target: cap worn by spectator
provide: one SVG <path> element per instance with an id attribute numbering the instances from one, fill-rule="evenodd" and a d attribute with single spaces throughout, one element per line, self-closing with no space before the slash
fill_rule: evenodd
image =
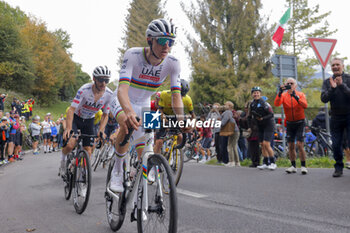
<path id="1" fill-rule="evenodd" d="M 19 115 L 17 114 L 15 114 L 14 118 L 19 118 Z"/>
<path id="2" fill-rule="evenodd" d="M 8 121 L 7 117 L 3 117 L 2 116 L 1 121 Z"/>
<path id="3" fill-rule="evenodd" d="M 51 116 L 51 113 L 47 113 L 46 116 Z"/>

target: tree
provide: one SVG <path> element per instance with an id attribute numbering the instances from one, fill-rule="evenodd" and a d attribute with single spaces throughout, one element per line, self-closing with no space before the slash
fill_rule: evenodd
<path id="1" fill-rule="evenodd" d="M 163 17 L 163 14 L 160 9 L 160 0 L 155 0 L 151 1 L 147 0 L 132 0 L 132 1 L 128 10 L 128 14 L 124 20 L 126 27 L 124 31 L 125 36 L 122 38 L 123 42 L 122 48 L 119 48 L 120 56 L 117 64 L 121 64 L 122 59 L 125 52 L 128 48 L 135 47 L 140 47 L 144 46 L 144 47 L 148 46 L 145 38 L 145 34 L 148 24 L 154 19 Z"/>
<path id="2" fill-rule="evenodd" d="M 0 79 L 1 87 L 18 91 L 25 93 L 29 93 L 31 84 L 34 79 L 34 69 L 29 49 L 27 49 L 23 43 L 20 31 L 23 24 L 27 19 L 25 15 L 20 12 L 18 8 L 14 9 L 4 2 L 0 2 Z"/>
<path id="3" fill-rule="evenodd" d="M 68 51 L 68 49 L 72 48 L 72 42 L 70 40 L 70 36 L 67 32 L 62 29 L 57 29 L 59 30 L 55 30 L 53 33 L 55 36 L 57 41 L 67 53 L 71 56 L 71 55 Z"/>
<path id="4" fill-rule="evenodd" d="M 192 91 L 194 102 L 218 102 L 222 103 L 227 100 L 231 100 L 242 107 L 250 96 L 250 89 L 264 78 L 271 76 L 268 72 L 267 67 L 267 62 L 271 45 L 270 31 L 267 28 L 266 22 L 262 18 L 259 13 L 261 6 L 261 0 L 209 0 L 201 1 L 197 0 L 198 8 L 193 5 L 187 11 L 183 3 L 183 8 L 190 20 L 194 28 L 198 33 L 200 41 L 196 41 L 193 37 L 189 37 L 190 46 L 186 49 L 190 56 L 193 68 L 192 79 Z"/>

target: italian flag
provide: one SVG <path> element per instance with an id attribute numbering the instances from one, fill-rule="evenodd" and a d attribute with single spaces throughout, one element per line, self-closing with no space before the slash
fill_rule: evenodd
<path id="1" fill-rule="evenodd" d="M 288 8 L 288 9 L 284 14 L 280 20 L 279 23 L 279 25 L 274 34 L 272 38 L 272 40 L 276 42 L 278 44 L 279 48 L 282 42 L 283 37 L 285 29 L 283 28 L 285 27 L 287 23 L 290 18 L 291 8 Z"/>

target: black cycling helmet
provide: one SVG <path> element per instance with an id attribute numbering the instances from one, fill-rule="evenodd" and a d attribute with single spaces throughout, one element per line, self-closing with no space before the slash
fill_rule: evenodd
<path id="1" fill-rule="evenodd" d="M 258 91 L 262 92 L 262 89 L 258 86 L 256 86 L 251 89 L 251 93 L 255 92 L 253 91 Z"/>
<path id="2" fill-rule="evenodd" d="M 190 90 L 190 86 L 188 82 L 189 81 L 187 81 L 183 79 L 180 80 L 181 84 L 181 96 L 185 96 L 188 92 Z"/>

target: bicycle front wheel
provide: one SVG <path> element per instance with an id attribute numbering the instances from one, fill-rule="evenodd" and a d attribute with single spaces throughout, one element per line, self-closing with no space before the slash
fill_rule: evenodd
<path id="1" fill-rule="evenodd" d="M 147 182 L 147 193 L 144 193 L 144 188 L 140 189 L 140 199 L 138 200 L 137 221 L 138 232 L 161 233 L 167 232 L 172 233 L 178 232 L 177 231 L 178 209 L 176 188 L 173 176 L 173 173 L 168 163 L 162 155 L 158 154 L 154 154 L 149 157 L 147 166 L 149 170 L 155 167 L 156 173 L 156 182 L 152 183 L 148 183 L 145 179 L 147 179 L 147 176 L 142 176 L 140 185 L 142 188 L 143 182 Z M 148 204 L 145 209 L 142 208 L 143 196 L 147 194 L 147 200 Z M 162 183 L 166 183 L 167 188 L 169 195 L 164 195 L 162 187 Z"/>
<path id="2" fill-rule="evenodd" d="M 73 185 L 73 174 L 71 169 L 69 169 L 69 165 L 71 164 L 71 155 L 68 155 L 67 158 L 65 168 L 66 169 L 65 176 L 64 175 L 63 179 L 65 183 L 64 189 L 65 197 L 66 200 L 69 200 L 71 196 Z"/>
<path id="3" fill-rule="evenodd" d="M 75 209 L 78 214 L 82 214 L 85 210 L 87 206 L 89 199 L 91 188 L 91 168 L 88 153 L 84 150 L 79 151 L 79 152 L 75 162 L 74 177 L 74 196 L 73 200 Z"/>
<path id="4" fill-rule="evenodd" d="M 175 147 L 172 153 L 171 157 L 169 161 L 170 166 L 174 173 L 175 185 L 178 185 L 179 182 L 182 174 L 184 162 L 184 155 L 181 149 L 175 149 Z"/>

